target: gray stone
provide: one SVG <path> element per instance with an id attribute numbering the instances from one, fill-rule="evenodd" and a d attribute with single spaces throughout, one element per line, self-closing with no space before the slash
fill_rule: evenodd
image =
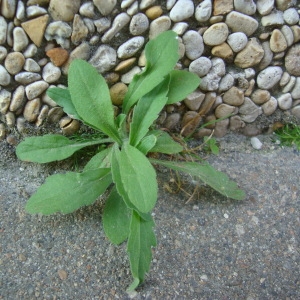
<path id="1" fill-rule="evenodd" d="M 28 46 L 23 53 L 24 57 L 26 58 L 33 57 L 37 52 L 37 46 L 35 44 L 32 44 L 28 45 Z"/>
<path id="2" fill-rule="evenodd" d="M 23 107 L 26 102 L 25 94 L 25 90 L 24 86 L 21 85 L 17 87 L 13 93 L 11 101 L 9 108 L 9 110 L 13 112 L 18 110 Z"/>
<path id="3" fill-rule="evenodd" d="M 210 19 L 212 12 L 212 1 L 210 0 L 205 0 L 203 1 L 197 5 L 195 13 L 195 17 L 197 21 L 201 23 L 204 22 L 208 21 Z"/>
<path id="4" fill-rule="evenodd" d="M 221 44 L 226 41 L 227 38 L 229 33 L 228 26 L 225 24 L 227 23 L 219 22 L 221 23 L 216 23 L 210 26 L 204 33 L 203 37 L 204 43 L 210 46 L 220 45 Z"/>
<path id="5" fill-rule="evenodd" d="M 255 14 L 256 10 L 256 3 L 252 0 L 234 0 L 234 6 L 235 10 L 242 13 L 247 15 L 251 15 Z"/>
<path id="6" fill-rule="evenodd" d="M 29 101 L 41 95 L 49 86 L 49 84 L 42 80 L 38 81 L 37 81 L 26 86 L 25 91 L 26 95 Z"/>
<path id="7" fill-rule="evenodd" d="M 299 119 L 300 119 L 300 105 L 298 105 L 294 107 L 291 109 L 292 116 L 293 115 Z"/>
<path id="8" fill-rule="evenodd" d="M 261 107 L 263 111 L 264 115 L 268 116 L 274 113 L 277 108 L 278 104 L 277 99 L 273 97 L 270 97 L 270 100 L 263 104 Z"/>
<path id="9" fill-rule="evenodd" d="M 283 71 L 281 67 L 275 66 L 270 66 L 260 72 L 257 77 L 257 84 L 259 88 L 264 89 L 270 89 L 274 87 L 280 80 L 283 73 Z"/>
<path id="10" fill-rule="evenodd" d="M 218 105 L 215 110 L 215 116 L 218 118 L 226 117 L 227 116 L 232 115 L 232 114 L 237 112 L 237 108 L 234 106 L 222 103 L 223 104 Z"/>
<path id="11" fill-rule="evenodd" d="M 122 0 L 121 4 L 121 8 L 124 9 L 125 9 L 132 5 L 136 0 Z"/>
<path id="12" fill-rule="evenodd" d="M 205 97 L 205 94 L 201 92 L 197 91 L 194 92 L 188 95 L 184 101 L 185 104 L 188 108 L 189 109 L 193 111 L 197 111 L 202 103 Z"/>
<path id="13" fill-rule="evenodd" d="M 57 0 L 51 0 L 49 5 L 49 9 L 48 9 L 50 13 L 52 18 L 56 21 L 59 21 L 70 22 L 73 20 L 74 16 L 79 10 L 80 4 L 80 0 L 63 0 L 65 1 Z"/>
<path id="14" fill-rule="evenodd" d="M 94 25 L 96 26 L 97 30 L 97 32 L 102 33 L 106 31 L 111 25 L 111 20 L 108 18 L 104 17 L 94 21 Z"/>
<path id="15" fill-rule="evenodd" d="M 295 99 L 300 99 L 300 77 L 297 77 L 296 80 L 294 87 L 291 93 L 292 98 Z"/>
<path id="16" fill-rule="evenodd" d="M 259 71 L 260 70 L 264 69 L 271 64 L 271 63 L 273 59 L 273 53 L 270 48 L 270 42 L 268 41 L 264 42 L 263 41 L 262 45 L 261 45 L 264 52 L 263 56 L 258 66 Z"/>
<path id="17" fill-rule="evenodd" d="M 250 98 L 246 97 L 244 98 L 244 102 L 239 108 L 239 113 L 242 120 L 247 123 L 252 123 L 261 113 L 262 115 L 262 111 L 261 107 L 257 106 Z"/>
<path id="18" fill-rule="evenodd" d="M 118 0 L 93 0 L 93 2 L 94 4 L 103 16 L 107 16 L 108 15 L 112 12 L 116 5 L 117 1 Z"/>
<path id="19" fill-rule="evenodd" d="M 135 75 L 140 73 L 141 71 L 141 70 L 138 66 L 134 66 L 136 67 L 133 67 L 130 71 L 126 73 L 121 76 L 121 81 L 126 84 L 129 84 L 132 80 L 134 76 Z"/>
<path id="20" fill-rule="evenodd" d="M 191 17 L 194 13 L 194 5 L 193 1 L 189 0 L 178 0 L 171 10 L 170 13 L 170 19 L 174 22 L 179 22 L 187 19 Z"/>
<path id="21" fill-rule="evenodd" d="M 300 76 L 300 44 L 296 44 L 290 48 L 287 53 L 285 57 L 285 66 L 287 71 L 290 75 L 299 76 Z"/>
<path id="22" fill-rule="evenodd" d="M 139 5 L 137 0 L 126 10 L 126 11 L 128 15 L 132 16 L 138 13 L 139 11 Z"/>
<path id="23" fill-rule="evenodd" d="M 152 21 L 150 25 L 149 37 L 150 39 L 154 39 L 156 37 L 161 33 L 170 29 L 171 27 L 171 20 L 169 17 L 165 16 L 162 16 Z"/>
<path id="24" fill-rule="evenodd" d="M 89 31 L 87 27 L 81 18 L 77 13 L 74 17 L 73 22 L 73 28 L 71 38 L 71 40 L 73 44 L 77 45 L 87 38 Z"/>
<path id="25" fill-rule="evenodd" d="M 216 74 L 221 77 L 225 75 L 226 73 L 226 67 L 224 61 L 220 58 L 211 58 L 212 66 L 211 72 Z"/>
<path id="26" fill-rule="evenodd" d="M 258 0 L 257 3 L 257 11 L 258 11 L 260 15 L 266 15 L 270 13 L 274 7 L 274 0 Z"/>
<path id="27" fill-rule="evenodd" d="M 65 22 L 61 21 L 57 21 L 55 22 L 51 22 L 47 27 L 44 35 L 46 39 L 46 40 L 50 41 L 52 40 L 56 40 L 56 42 L 64 48 L 68 48 L 69 44 L 69 42 L 68 37 L 69 39 L 72 33 L 72 28 Z"/>
<path id="28" fill-rule="evenodd" d="M 55 66 L 51 61 L 44 66 L 42 74 L 42 78 L 48 83 L 52 83 L 57 82 L 61 75 L 61 71 L 60 68 Z"/>
<path id="29" fill-rule="evenodd" d="M 189 67 L 189 71 L 196 74 L 200 77 L 202 77 L 206 75 L 210 70 L 212 66 L 211 60 L 209 58 L 205 57 L 198 57 L 200 58 L 196 59 L 190 63 Z"/>
<path id="30" fill-rule="evenodd" d="M 227 42 L 231 48 L 234 52 L 238 52 L 245 48 L 246 44 L 247 46 L 248 39 L 246 35 L 242 32 L 236 32 L 231 34 L 230 34 L 227 39 Z"/>
<path id="31" fill-rule="evenodd" d="M 230 118 L 230 121 L 229 126 L 230 130 L 234 131 L 244 127 L 245 125 L 245 123 L 241 120 L 240 116 L 235 115 Z"/>
<path id="32" fill-rule="evenodd" d="M 15 76 L 15 80 L 20 83 L 24 85 L 26 85 L 39 80 L 41 79 L 41 75 L 37 73 L 31 72 L 21 72 L 16 75 Z"/>
<path id="33" fill-rule="evenodd" d="M 4 17 L 0 16 L 0 45 L 2 45 L 6 43 L 7 31 L 7 25 L 8 27 L 6 20 L 5 21 Z"/>
<path id="34" fill-rule="evenodd" d="M 283 17 L 285 22 L 289 25 L 294 25 L 298 23 L 299 21 L 299 15 L 298 11 L 294 8 L 289 8 L 283 12 Z"/>
<path id="35" fill-rule="evenodd" d="M 0 113 L 4 115 L 7 111 L 10 105 L 11 99 L 11 92 L 8 91 L 4 89 L 0 90 Z M 0 66 L 1 68 L 1 64 Z"/>
<path id="36" fill-rule="evenodd" d="M 5 62 L 4 60 L 4 65 L 7 71 L 12 75 L 14 75 L 20 72 L 22 69 L 25 63 L 25 59 L 22 53 L 18 52 L 10 52 L 6 57 Z"/>
<path id="37" fill-rule="evenodd" d="M 31 58 L 27 58 L 25 61 L 24 67 L 23 67 L 25 71 L 30 72 L 40 72 L 41 70 L 41 68 L 37 62 Z"/>
<path id="38" fill-rule="evenodd" d="M 252 137 L 250 140 L 251 144 L 254 149 L 259 150 L 261 149 L 263 145 L 261 141 L 256 137 Z"/>
<path id="39" fill-rule="evenodd" d="M 179 113 L 174 113 L 170 115 L 166 118 L 166 119 L 164 123 L 164 127 L 170 130 L 174 129 L 178 124 L 180 120 L 181 117 Z"/>
<path id="40" fill-rule="evenodd" d="M 19 52 L 25 49 L 28 45 L 29 41 L 27 36 L 24 30 L 20 27 L 15 27 L 13 31 L 13 50 L 17 52 Z"/>
<path id="41" fill-rule="evenodd" d="M 287 48 L 287 43 L 285 38 L 282 32 L 278 29 L 274 29 L 272 32 L 270 40 L 270 48 L 273 52 L 277 53 L 285 51 Z"/>
<path id="42" fill-rule="evenodd" d="M 296 83 L 296 78 L 295 76 L 291 76 L 289 81 L 284 87 L 282 90 L 282 93 L 287 93 L 291 91 L 294 87 Z"/>
<path id="43" fill-rule="evenodd" d="M 278 25 L 282 25 L 284 24 L 283 13 L 282 11 L 274 10 L 273 12 L 267 15 L 262 17 L 261 22 L 262 26 L 266 27 L 267 26 Z"/>
<path id="44" fill-rule="evenodd" d="M 26 12 L 27 18 L 31 18 L 30 19 L 46 14 L 47 14 L 47 10 L 45 8 L 37 6 L 30 6 L 26 8 Z"/>
<path id="45" fill-rule="evenodd" d="M 117 60 L 117 54 L 115 49 L 109 46 L 105 45 L 101 45 L 96 51 L 95 53 L 89 61 L 97 70 L 100 74 L 101 73 L 108 71 L 114 67 L 116 66 Z"/>
<path id="46" fill-rule="evenodd" d="M 297 1 L 298 0 L 275 0 L 276 2 L 276 6 L 278 9 L 283 11 L 295 5 L 296 5 Z"/>
<path id="47" fill-rule="evenodd" d="M 183 22 L 178 22 L 177 24 L 176 22 L 172 28 L 173 31 L 177 33 L 177 34 L 181 36 L 182 35 L 185 33 L 189 25 L 187 24 L 189 23 Z"/>
<path id="48" fill-rule="evenodd" d="M 130 39 L 126 42 L 124 43 L 118 48 L 117 53 L 118 58 L 122 59 L 129 58 L 133 56 L 143 47 L 145 39 L 141 36 L 137 36 L 139 37 L 134 37 Z"/>
<path id="49" fill-rule="evenodd" d="M 222 77 L 222 78 L 219 85 L 219 92 L 223 92 L 229 90 L 234 84 L 235 79 L 234 78 L 231 74 L 230 75 L 229 73 Z"/>
<path id="50" fill-rule="evenodd" d="M 6 86 L 10 84 L 11 79 L 10 75 L 5 68 L 1 65 L 0 66 L 0 85 L 2 86 Z"/>
<path id="51" fill-rule="evenodd" d="M 224 93 L 223 98 L 223 102 L 230 105 L 235 106 L 239 106 L 243 104 L 244 100 L 244 95 L 243 91 L 238 88 L 234 86 Z"/>
<path id="52" fill-rule="evenodd" d="M 192 60 L 194 60 L 200 57 L 202 54 L 204 50 L 204 46 L 202 37 L 201 36 L 198 32 L 193 30 L 188 30 L 183 36 L 183 42 L 185 46 L 185 53 L 188 58 Z"/>
<path id="53" fill-rule="evenodd" d="M 279 108 L 283 110 L 287 110 L 291 108 L 292 107 L 292 103 L 293 101 L 292 97 L 290 93 L 285 93 L 287 94 L 283 94 L 278 97 L 277 100 Z"/>
<path id="54" fill-rule="evenodd" d="M 220 76 L 212 72 L 209 72 L 208 74 L 201 79 L 200 84 L 199 86 L 201 90 L 206 91 L 217 91 L 219 87 L 219 83 L 221 79 L 221 77 Z"/>
<path id="55" fill-rule="evenodd" d="M 149 27 L 149 21 L 146 15 L 142 13 L 137 13 L 139 14 L 134 15 L 131 20 L 130 22 L 129 29 L 131 34 L 137 36 L 135 35 L 140 35 L 146 31 Z"/>
<path id="56" fill-rule="evenodd" d="M 294 41 L 294 37 L 293 32 L 289 26 L 285 25 L 283 25 L 281 29 L 281 31 L 286 41 L 288 47 L 292 45 Z"/>

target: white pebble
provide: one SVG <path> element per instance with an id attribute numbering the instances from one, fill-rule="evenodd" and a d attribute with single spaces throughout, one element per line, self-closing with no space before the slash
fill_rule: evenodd
<path id="1" fill-rule="evenodd" d="M 48 83 L 52 83 L 57 81 L 60 77 L 61 76 L 61 72 L 60 68 L 55 66 L 51 61 L 44 66 L 42 74 L 43 79 Z"/>
<path id="2" fill-rule="evenodd" d="M 7 55 L 7 49 L 5 47 L 1 46 L 0 47 L 0 62 L 4 60 Z"/>
<path id="3" fill-rule="evenodd" d="M 5 86 L 9 85 L 10 83 L 11 78 L 10 75 L 5 68 L 1 65 L 0 66 L 0 85 Z"/>
<path id="4" fill-rule="evenodd" d="M 261 22 L 262 26 L 267 27 L 265 26 L 278 25 L 282 25 L 284 24 L 283 13 L 282 11 L 275 10 L 275 11 L 267 15 L 262 17 Z"/>
<path id="5" fill-rule="evenodd" d="M 189 0 L 178 0 L 171 10 L 170 13 L 170 17 L 173 22 L 179 22 L 187 19 L 191 17 L 194 13 L 194 5 L 193 1 Z"/>
<path id="6" fill-rule="evenodd" d="M 261 149 L 263 145 L 261 141 L 256 137 L 252 137 L 251 140 L 251 144 L 254 149 L 259 150 Z"/>
<path id="7" fill-rule="evenodd" d="M 258 74 L 257 80 L 257 84 L 259 88 L 264 89 L 270 89 L 274 87 L 280 80 L 283 73 L 283 71 L 281 67 L 275 66 L 270 66 L 263 70 Z"/>
<path id="8" fill-rule="evenodd" d="M 103 16 L 107 16 L 108 15 L 112 12 L 115 7 L 117 3 L 117 0 L 108 0 L 110 1 L 104 0 L 93 0 L 94 5 L 95 5 Z"/>
<path id="9" fill-rule="evenodd" d="M 80 9 L 79 10 L 80 15 L 90 18 L 94 18 L 95 14 L 94 7 L 93 3 L 89 1 L 90 2 L 87 2 L 81 5 Z"/>
<path id="10" fill-rule="evenodd" d="M 281 95 L 277 98 L 277 100 L 279 108 L 283 110 L 287 110 L 291 108 L 292 107 L 292 103 L 293 101 L 292 97 L 290 93 L 286 93 Z"/>
<path id="11" fill-rule="evenodd" d="M 107 45 L 101 45 L 96 51 L 95 53 L 89 61 L 97 70 L 100 73 L 108 71 L 116 65 L 117 59 L 117 54 L 115 49 Z"/>
<path id="12" fill-rule="evenodd" d="M 136 66 L 133 68 L 128 72 L 122 75 L 121 80 L 123 83 L 128 84 L 131 82 L 134 76 L 135 75 L 140 73 L 142 69 L 137 66 Z"/>
<path id="13" fill-rule="evenodd" d="M 41 79 L 41 75 L 37 73 L 31 72 L 20 72 L 19 74 L 15 75 L 15 80 L 20 83 L 24 85 L 26 85 L 39 80 Z"/>
<path id="14" fill-rule="evenodd" d="M 7 35 L 7 26 L 8 26 L 6 21 L 1 15 L 0 17 L 0 45 L 5 44 Z"/>
<path id="15" fill-rule="evenodd" d="M 118 58 L 122 59 L 129 58 L 133 56 L 141 49 L 144 44 L 144 37 L 140 36 L 136 37 L 134 37 L 130 39 L 119 47 L 117 51 Z"/>
<path id="16" fill-rule="evenodd" d="M 201 23 L 201 22 L 205 22 L 208 21 L 211 16 L 212 10 L 212 1 L 210 0 L 205 0 L 198 4 L 197 8 L 196 6 L 195 16 L 196 20 Z"/>
<path id="17" fill-rule="evenodd" d="M 291 93 L 292 98 L 295 99 L 300 99 L 300 77 L 297 77 L 296 80 L 294 87 Z"/>
<path id="18" fill-rule="evenodd" d="M 27 36 L 24 30 L 20 27 L 15 27 L 13 31 L 13 50 L 17 52 L 19 52 L 25 49 L 28 45 L 29 41 Z"/>
<path id="19" fill-rule="evenodd" d="M 45 36 L 46 40 L 50 41 L 52 40 L 56 40 L 56 42 L 64 48 L 68 48 L 69 44 L 69 42 L 67 39 L 71 36 L 72 32 L 72 28 L 65 22 L 61 21 L 57 21 L 49 24 L 46 29 L 44 36 Z"/>
<path id="20" fill-rule="evenodd" d="M 256 3 L 252 0 L 246 0 L 248 1 L 242 0 L 234 0 L 234 6 L 235 10 L 245 14 L 247 15 L 251 15 L 255 14 L 256 10 Z"/>
<path id="21" fill-rule="evenodd" d="M 186 55 L 189 59 L 194 60 L 200 57 L 202 54 L 204 50 L 203 38 L 202 37 L 198 32 L 193 30 L 188 30 L 183 36 L 183 42 L 185 46 L 186 51 Z"/>
<path id="22" fill-rule="evenodd" d="M 131 34 L 134 35 L 140 35 L 146 31 L 149 27 L 149 21 L 146 15 L 142 13 L 137 13 L 139 14 L 134 15 L 131 20 L 130 22 L 129 29 Z"/>
<path id="23" fill-rule="evenodd" d="M 247 46 L 248 39 L 245 33 L 241 32 L 236 32 L 231 34 L 230 34 L 227 39 L 227 42 L 231 48 L 234 52 L 238 52 L 245 48 L 246 44 Z"/>
<path id="24" fill-rule="evenodd" d="M 49 84 L 42 80 L 30 84 L 26 86 L 25 91 L 26 95 L 29 101 L 37 97 L 43 93 L 49 86 Z"/>
<path id="25" fill-rule="evenodd" d="M 270 13 L 274 7 L 274 0 L 260 0 L 258 1 L 257 2 L 257 8 L 258 12 L 262 15 L 266 15 Z"/>
<path id="26" fill-rule="evenodd" d="M 188 23 L 184 22 L 177 22 L 179 23 L 175 23 L 172 29 L 175 32 L 179 35 L 182 36 L 180 35 L 184 34 L 188 27 Z"/>
<path id="27" fill-rule="evenodd" d="M 189 71 L 196 74 L 200 77 L 207 75 L 210 70 L 212 66 L 211 60 L 209 58 L 205 57 L 198 57 L 200 58 L 196 59 L 190 63 L 189 67 Z"/>
<path id="28" fill-rule="evenodd" d="M 286 10 L 285 10 L 283 14 L 284 21 L 289 25 L 294 25 L 298 23 L 299 19 L 299 15 L 298 11 L 294 8 L 290 8 Z"/>

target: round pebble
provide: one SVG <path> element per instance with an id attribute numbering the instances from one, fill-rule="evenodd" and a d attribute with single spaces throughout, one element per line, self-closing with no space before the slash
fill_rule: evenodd
<path id="1" fill-rule="evenodd" d="M 250 141 L 251 141 L 251 144 L 254 149 L 259 150 L 261 149 L 263 145 L 261 141 L 256 137 L 252 137 Z"/>
<path id="2" fill-rule="evenodd" d="M 246 45 L 248 41 L 248 39 L 245 33 L 241 32 L 236 32 L 231 34 L 230 34 L 227 39 L 227 42 L 231 48 L 234 52 L 238 52 L 245 48 Z"/>
<path id="3" fill-rule="evenodd" d="M 107 45 L 103 45 L 99 46 L 95 53 L 89 61 L 97 70 L 100 74 L 101 73 L 108 71 L 114 67 L 115 67 L 117 60 L 117 54 L 115 49 Z"/>
<path id="4" fill-rule="evenodd" d="M 25 59 L 22 53 L 18 52 L 10 52 L 6 57 L 5 62 L 4 60 L 4 65 L 7 71 L 12 75 L 14 75 L 20 72 L 22 69 L 25 63 Z"/>
<path id="5" fill-rule="evenodd" d="M 161 33 L 170 29 L 171 25 L 171 21 L 169 17 L 166 16 L 162 16 L 152 21 L 150 25 L 149 38 L 149 39 L 153 39 L 156 37 Z"/>
<path id="6" fill-rule="evenodd" d="M 264 114 L 267 116 L 268 116 L 274 113 L 277 108 L 278 104 L 277 99 L 273 97 L 270 97 L 270 100 L 265 103 L 261 106 Z"/>
<path id="7" fill-rule="evenodd" d="M 222 22 L 223 23 L 218 23 L 214 24 L 207 29 L 204 33 L 203 38 L 204 43 L 210 46 L 219 45 L 226 41 L 226 40 L 228 36 L 229 32 L 228 28 L 226 24 Z"/>
<path id="8" fill-rule="evenodd" d="M 134 37 L 130 39 L 119 47 L 117 51 L 117 54 L 118 58 L 123 59 L 129 58 L 133 56 L 143 47 L 145 39 L 141 36 L 137 36 L 139 37 Z"/>
<path id="9" fill-rule="evenodd" d="M 294 25 L 298 23 L 299 21 L 299 15 L 298 11 L 294 8 L 289 8 L 283 12 L 283 17 L 285 22 L 289 25 Z"/>
<path id="10" fill-rule="evenodd" d="M 51 0 L 49 6 L 49 11 L 51 15 L 52 18 L 57 21 L 62 21 L 69 22 L 73 20 L 74 16 L 79 10 L 80 4 L 80 0 L 66 0 L 62 1 L 58 0 Z"/>
<path id="11" fill-rule="evenodd" d="M 61 71 L 60 68 L 55 66 L 51 61 L 44 66 L 42 74 L 42 78 L 43 78 L 45 82 L 50 83 L 52 83 L 57 82 L 61 75 Z"/>
<path id="12" fill-rule="evenodd" d="M 194 5 L 193 1 L 189 0 L 178 0 L 171 10 L 170 13 L 170 19 L 174 22 L 179 22 L 187 19 L 191 17 L 194 13 Z"/>
<path id="13" fill-rule="evenodd" d="M 272 66 L 268 67 L 259 73 L 257 77 L 257 84 L 259 88 L 264 89 L 270 89 L 274 87 L 280 80 L 283 73 L 283 71 L 281 67 L 275 66 Z"/>
<path id="14" fill-rule="evenodd" d="M 287 110 L 291 108 L 292 107 L 292 103 L 293 101 L 292 97 L 290 93 L 288 93 L 280 95 L 277 99 L 278 105 L 282 110 Z"/>
<path id="15" fill-rule="evenodd" d="M 0 85 L 5 86 L 9 85 L 11 80 L 10 74 L 7 71 L 1 64 L 0 66 Z"/>
<path id="16" fill-rule="evenodd" d="M 202 77 L 206 75 L 210 70 L 212 66 L 211 60 L 209 58 L 205 57 L 200 57 L 197 59 L 193 60 L 189 66 L 189 71 L 196 74 L 200 77 Z"/>
<path id="17" fill-rule="evenodd" d="M 137 13 L 139 14 L 134 15 L 131 20 L 130 22 L 129 29 L 131 34 L 137 36 L 135 35 L 140 35 L 144 33 L 149 27 L 149 21 L 146 15 L 142 13 Z"/>
<path id="18" fill-rule="evenodd" d="M 208 21 L 210 19 L 212 12 L 212 1 L 210 0 L 205 0 L 203 1 L 197 5 L 195 12 L 195 16 L 196 20 L 200 23 Z"/>
<path id="19" fill-rule="evenodd" d="M 189 30 L 183 35 L 182 39 L 185 46 L 185 53 L 188 58 L 192 60 L 194 60 L 198 58 L 202 55 L 204 48 L 203 40 L 201 36 L 197 31 Z"/>

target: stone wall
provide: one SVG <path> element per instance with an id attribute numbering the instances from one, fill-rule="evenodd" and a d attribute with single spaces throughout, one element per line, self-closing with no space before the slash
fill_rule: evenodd
<path id="1" fill-rule="evenodd" d="M 47 129 L 51 125 L 67 134 L 75 132 L 80 126 L 77 120 L 73 120 L 44 93 L 49 86 L 60 86 L 66 84 L 69 63 L 75 58 L 85 59 L 97 68 L 105 77 L 110 86 L 112 99 L 117 110 L 120 106 L 125 92 L 134 74 L 140 72 L 145 64 L 143 48 L 149 38 L 153 38 L 163 31 L 171 29 L 178 33 L 180 42 L 180 59 L 176 68 L 186 69 L 197 74 L 202 79 L 199 88 L 181 103 L 167 106 L 161 113 L 157 123 L 162 127 L 187 135 L 194 131 L 196 138 L 213 133 L 217 136 L 224 136 L 229 130 L 254 135 L 268 129 L 274 122 L 287 118 L 299 122 L 300 118 L 300 48 L 299 3 L 295 0 L 218 0 L 214 1 L 170 0 L 165 1 L 145 0 L 137 1 L 131 0 L 115 1 L 97 0 L 91 1 L 69 0 L 62 1 L 52 0 L 1 0 L 0 8 L 0 140 L 14 133 L 23 133 L 28 124 L 32 124 L 37 131 L 41 128 Z M 232 116 L 205 128 L 200 128 L 202 124 L 228 115 Z"/>

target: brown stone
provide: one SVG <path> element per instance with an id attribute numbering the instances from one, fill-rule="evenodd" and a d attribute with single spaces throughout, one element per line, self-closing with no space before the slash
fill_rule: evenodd
<path id="1" fill-rule="evenodd" d="M 285 51 L 287 47 L 287 43 L 285 38 L 282 32 L 278 29 L 274 29 L 271 36 L 270 41 L 270 48 L 273 52 L 277 53 L 280 52 Z"/>
<path id="2" fill-rule="evenodd" d="M 135 63 L 136 59 L 137 58 L 134 57 L 130 58 L 120 62 L 116 67 L 115 70 L 117 72 L 124 72 L 128 71 L 129 68 Z"/>
<path id="3" fill-rule="evenodd" d="M 154 6 L 152 7 L 148 9 L 147 9 L 145 13 L 150 20 L 153 20 L 159 17 L 163 14 L 163 10 L 162 10 L 161 6 Z"/>
<path id="4" fill-rule="evenodd" d="M 200 107 L 199 113 L 202 115 L 204 115 L 208 113 L 211 109 L 213 106 L 215 102 L 217 97 L 215 92 L 207 92 L 203 102 Z"/>
<path id="5" fill-rule="evenodd" d="M 50 59 L 53 64 L 58 67 L 63 65 L 66 62 L 69 57 L 69 55 L 68 51 L 62 48 L 52 48 L 46 52 L 46 54 Z"/>
<path id="6" fill-rule="evenodd" d="M 225 43 L 223 43 L 212 48 L 211 53 L 215 56 L 222 58 L 225 60 L 230 61 L 233 59 L 233 52 L 231 48 L 228 44 L 224 42 Z"/>
<path id="7" fill-rule="evenodd" d="M 287 53 L 285 57 L 285 66 L 287 71 L 290 75 L 299 76 L 300 76 L 300 44 L 296 44 L 290 48 Z"/>
<path id="8" fill-rule="evenodd" d="M 22 27 L 27 34 L 37 47 L 40 47 L 41 45 L 45 30 L 49 19 L 49 15 L 46 15 L 30 20 L 21 24 Z"/>
<path id="9" fill-rule="evenodd" d="M 238 88 L 234 86 L 224 93 L 223 98 L 224 103 L 235 106 L 239 106 L 243 104 L 244 100 L 244 95 L 243 91 Z"/>
<path id="10" fill-rule="evenodd" d="M 260 105 L 268 101 L 269 101 L 271 96 L 269 91 L 267 90 L 257 89 L 257 90 L 253 92 L 251 96 L 251 100 L 256 104 Z"/>
<path id="11" fill-rule="evenodd" d="M 218 106 L 217 107 L 215 111 L 215 115 L 218 119 L 224 117 L 228 116 L 236 112 L 237 108 L 233 106 L 226 104 L 223 103 Z"/>
<path id="12" fill-rule="evenodd" d="M 213 8 L 213 14 L 214 16 L 219 15 L 223 15 L 228 13 L 232 11 L 233 9 L 233 0 L 217 0 L 213 1 L 213 3 L 214 7 Z"/>
<path id="13" fill-rule="evenodd" d="M 121 82 L 117 83 L 110 88 L 110 94 L 112 103 L 117 106 L 122 105 L 123 101 L 128 90 L 128 89 L 127 85 Z"/>
<path id="14" fill-rule="evenodd" d="M 290 27 L 293 33 L 294 39 L 294 41 L 292 42 L 297 43 L 299 40 L 300 42 L 300 26 L 296 25 L 294 25 Z"/>

